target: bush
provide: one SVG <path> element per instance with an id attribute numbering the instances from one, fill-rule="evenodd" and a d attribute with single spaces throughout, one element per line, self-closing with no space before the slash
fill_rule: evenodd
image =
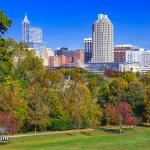
<path id="1" fill-rule="evenodd" d="M 50 124 L 48 128 L 48 130 L 58 131 L 69 130 L 74 129 L 78 129 L 78 127 L 72 119 L 68 117 L 59 117 L 61 118 L 53 119 L 52 119 Z M 82 123 L 80 128 L 87 128 L 87 124 L 88 123 L 84 122 Z"/>
<path id="2" fill-rule="evenodd" d="M 75 129 L 76 127 L 72 120 L 69 118 L 65 117 L 61 117 L 61 118 L 52 119 L 51 122 L 50 126 L 47 128 L 50 130 L 54 130 L 54 131 L 58 130 L 62 131 L 63 130 Z"/>

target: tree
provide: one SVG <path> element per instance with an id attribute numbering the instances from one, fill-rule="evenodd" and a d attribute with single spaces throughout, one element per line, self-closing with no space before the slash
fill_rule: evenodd
<path id="1" fill-rule="evenodd" d="M 109 95 L 109 101 L 110 103 L 114 103 L 114 104 L 119 102 L 121 100 L 125 100 L 126 92 L 128 87 L 128 83 L 126 82 L 127 81 L 121 78 L 116 78 L 110 83 L 109 88 L 109 92 L 110 90 Z"/>
<path id="2" fill-rule="evenodd" d="M 72 81 L 68 84 L 68 87 L 63 91 L 62 91 L 61 95 L 63 102 L 64 112 L 70 116 L 75 122 L 79 129 L 81 127 L 82 123 L 86 122 L 89 125 L 94 124 L 99 121 L 100 121 L 102 115 L 101 114 L 100 109 L 93 103 L 95 102 L 91 100 L 90 93 L 88 89 L 85 85 L 76 83 Z"/>
<path id="3" fill-rule="evenodd" d="M 0 83 L 2 83 L 6 77 L 10 76 L 11 74 L 12 69 L 5 63 L 2 61 L 0 61 Z"/>
<path id="4" fill-rule="evenodd" d="M 119 77 L 122 73 L 118 71 L 114 70 L 113 70 L 110 68 L 109 68 L 105 70 L 105 74 L 106 76 L 111 78 L 115 77 Z"/>
<path id="5" fill-rule="evenodd" d="M 19 125 L 15 116 L 16 115 L 6 112 L 0 112 L 0 125 L 1 131 L 2 129 L 4 133 L 8 133 L 14 135 L 12 134 L 16 133 L 19 126 Z"/>
<path id="6" fill-rule="evenodd" d="M 63 88 L 61 86 L 61 85 L 64 79 L 64 74 L 59 70 L 57 71 L 51 71 L 47 73 L 47 77 L 49 81 L 48 80 L 50 88 L 57 89 Z"/>
<path id="7" fill-rule="evenodd" d="M 44 103 L 43 98 L 43 88 L 39 85 L 41 84 L 36 83 L 31 89 L 28 89 L 28 104 L 29 110 L 28 121 L 29 125 L 34 125 L 34 130 L 36 134 L 37 130 L 38 129 L 46 128 L 47 125 L 49 120 L 48 116 L 49 114 L 49 110 L 48 106 Z"/>
<path id="8" fill-rule="evenodd" d="M 106 113 L 107 121 L 108 119 L 109 123 L 112 123 L 120 126 L 120 134 L 121 132 L 123 123 L 125 125 L 135 125 L 136 121 L 135 117 L 133 117 L 132 112 L 131 106 L 126 102 L 119 102 L 119 103 L 114 105 L 112 104 L 108 104 L 106 108 Z"/>
<path id="9" fill-rule="evenodd" d="M 96 74 L 88 73 L 87 77 L 86 75 L 87 81 L 85 83 L 87 82 L 87 86 L 90 92 L 91 98 L 97 101 L 98 95 L 99 95 L 99 91 L 102 84 L 102 77 L 100 75 Z"/>
<path id="10" fill-rule="evenodd" d="M 120 76 L 129 83 L 133 82 L 136 83 L 134 82 L 139 82 L 139 80 L 136 75 L 135 73 L 131 72 L 126 72 Z"/>
<path id="11" fill-rule="evenodd" d="M 6 31 L 7 33 L 8 27 L 10 27 L 12 23 L 10 19 L 1 11 L 0 12 L 0 38 L 1 36 L 1 35 L 5 33 Z"/>
<path id="12" fill-rule="evenodd" d="M 146 86 L 150 85 L 150 71 L 145 74 L 141 76 L 141 84 L 142 82 L 144 86 Z"/>
<path id="13" fill-rule="evenodd" d="M 141 75 L 141 83 L 143 84 L 144 92 L 145 92 L 144 97 L 145 95 L 144 103 L 146 113 L 145 111 L 144 114 L 143 114 L 145 118 L 146 120 L 147 118 L 147 122 L 149 125 L 150 121 L 150 71 L 145 74 Z"/>
<path id="14" fill-rule="evenodd" d="M 12 68 L 13 64 L 13 55 L 14 51 L 13 50 L 9 50 L 8 47 L 9 47 L 9 43 L 4 39 L 0 37 L 0 62 L 3 63 L 8 67 Z"/>
<path id="15" fill-rule="evenodd" d="M 145 116 L 149 125 L 150 121 L 150 86 L 147 86 L 145 89 L 145 101 L 144 102 L 146 111 Z"/>
<path id="16" fill-rule="evenodd" d="M 133 83 L 129 83 L 128 90 L 127 88 L 126 98 L 125 98 L 128 103 L 130 104 L 134 114 L 135 114 L 136 117 L 143 118 L 145 112 L 145 108 L 144 104 L 145 96 L 144 88 L 142 84 L 138 82 L 131 82 Z"/>
<path id="17" fill-rule="evenodd" d="M 100 106 L 104 107 L 109 103 L 109 99 L 110 93 L 109 85 L 110 84 L 106 83 L 100 88 L 100 91 L 98 97 L 98 101 L 97 101 Z"/>
<path id="18" fill-rule="evenodd" d="M 21 81 L 24 88 L 28 88 L 33 82 L 34 84 L 34 82 L 39 80 L 40 81 L 43 77 L 45 73 L 45 69 L 43 65 L 42 59 L 40 59 L 37 55 L 36 57 L 35 51 L 30 51 L 26 50 L 26 52 L 24 52 L 20 57 L 19 55 L 19 60 L 17 62 L 15 69 L 15 76 Z"/>
<path id="19" fill-rule="evenodd" d="M 133 117 L 132 112 L 131 106 L 126 102 L 121 102 L 117 104 L 116 107 L 119 119 L 118 118 L 119 122 L 118 122 L 120 125 L 120 130 L 122 128 L 122 124 L 129 125 L 134 125 L 136 120 L 135 121 L 135 117 Z"/>
<path id="20" fill-rule="evenodd" d="M 66 69 L 64 68 L 60 70 L 65 76 L 70 76 L 72 81 L 73 80 L 76 82 L 80 82 L 80 83 L 85 81 L 86 79 L 86 77 L 88 73 L 85 69 L 79 68 L 68 68 Z"/>
<path id="21" fill-rule="evenodd" d="M 4 84 L 0 84 L 0 92 L 1 90 L 0 97 L 0 111 L 4 112 L 8 112 L 15 115 L 13 116 L 17 117 L 16 118 L 19 124 L 19 127 L 22 127 L 24 124 L 25 120 L 27 116 L 27 103 L 25 99 L 25 94 L 22 88 L 20 87 L 19 82 L 19 81 L 15 80 L 17 81 L 12 80 L 12 78 L 11 77 L 7 77 L 3 83 Z"/>
<path id="22" fill-rule="evenodd" d="M 57 89 L 51 88 L 45 88 L 43 95 L 43 100 L 46 105 L 47 107 L 48 105 L 49 113 L 49 119 L 57 118 L 64 115 L 62 103 L 62 100 L 61 100 L 59 91 L 55 90 Z"/>
<path id="23" fill-rule="evenodd" d="M 114 125 L 118 124 L 118 113 L 116 108 L 115 105 L 114 105 L 110 103 L 106 106 L 105 114 L 106 112 L 106 115 L 107 125 L 111 125 L 110 124 Z"/>
<path id="24" fill-rule="evenodd" d="M 22 58 L 18 61 L 17 66 L 17 71 L 19 72 L 21 77 L 23 78 L 27 78 L 31 79 L 37 77 L 41 71 L 44 71 L 44 69 L 42 61 L 37 55 L 36 57 L 35 51 L 28 51 L 28 49 L 23 57 L 22 55 Z"/>

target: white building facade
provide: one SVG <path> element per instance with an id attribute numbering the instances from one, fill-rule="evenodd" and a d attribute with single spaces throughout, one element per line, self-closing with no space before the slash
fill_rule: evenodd
<path id="1" fill-rule="evenodd" d="M 51 48 L 47 48 L 43 50 L 40 56 L 43 60 L 43 65 L 46 67 L 50 66 L 50 56 L 54 56 L 54 55 Z"/>
<path id="2" fill-rule="evenodd" d="M 140 50 L 138 50 L 132 51 L 134 50 L 130 51 L 126 51 L 125 60 L 125 62 L 130 63 L 139 63 L 140 66 L 150 66 L 150 50 L 138 49 Z"/>
<path id="3" fill-rule="evenodd" d="M 145 50 L 147 51 L 142 51 L 144 52 L 140 53 L 140 59 L 139 64 L 142 66 L 147 66 L 145 67 L 150 66 L 150 50 Z"/>
<path id="4" fill-rule="evenodd" d="M 94 63 L 101 63 L 114 62 L 114 32 L 113 25 L 107 15 L 99 14 L 98 17 L 98 19 L 94 22 L 93 27 L 93 33 L 92 37 L 93 43 L 93 53 L 91 62 Z"/>
<path id="5" fill-rule="evenodd" d="M 31 29 L 30 27 L 29 34 L 29 41 L 32 42 L 42 42 L 42 29 L 41 28 L 33 27 Z"/>

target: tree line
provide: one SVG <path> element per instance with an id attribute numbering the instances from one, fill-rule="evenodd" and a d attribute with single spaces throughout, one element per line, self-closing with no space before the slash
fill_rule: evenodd
<path id="1" fill-rule="evenodd" d="M 64 130 L 80 128 L 95 127 L 102 125 L 135 125 L 147 121 L 149 122 L 150 116 L 150 73 L 143 75 L 132 73 L 131 72 L 123 73 L 107 69 L 103 75 L 90 73 L 81 68 L 62 68 L 58 70 L 48 70 L 43 67 L 42 59 L 39 58 L 34 51 L 29 51 L 24 43 L 19 43 L 11 38 L 5 39 L 2 37 L 11 25 L 11 20 L 2 12 L 0 12 L 0 131 L 1 133 L 5 132 L 13 134 L 17 132 L 24 132 L 33 131 L 35 132 L 43 130 Z"/>

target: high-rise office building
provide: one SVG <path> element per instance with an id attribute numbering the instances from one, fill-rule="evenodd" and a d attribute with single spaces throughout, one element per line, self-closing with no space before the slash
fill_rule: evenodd
<path id="1" fill-rule="evenodd" d="M 27 16 L 26 14 L 22 23 L 22 42 L 26 43 L 29 42 L 29 33 L 30 27 L 30 23 Z"/>
<path id="2" fill-rule="evenodd" d="M 114 36 L 113 25 L 107 15 L 99 14 L 98 17 L 98 19 L 94 22 L 92 30 L 93 34 L 92 38 L 93 42 L 93 51 L 92 58 L 91 62 L 94 63 L 107 63 L 114 62 Z"/>
<path id="3" fill-rule="evenodd" d="M 84 46 L 85 58 L 84 59 L 85 63 L 91 62 L 92 54 L 92 38 L 91 37 L 89 38 L 84 38 Z"/>
<path id="4" fill-rule="evenodd" d="M 42 37 L 42 29 L 37 27 L 31 27 L 27 16 L 26 14 L 22 23 L 22 42 L 26 43 L 30 49 L 31 48 L 32 48 L 36 50 L 41 51 L 45 49 L 46 48 L 46 44 L 43 42 Z"/>
<path id="5" fill-rule="evenodd" d="M 41 28 L 33 27 L 31 28 L 30 29 L 29 36 L 30 42 L 42 42 L 42 29 Z"/>

